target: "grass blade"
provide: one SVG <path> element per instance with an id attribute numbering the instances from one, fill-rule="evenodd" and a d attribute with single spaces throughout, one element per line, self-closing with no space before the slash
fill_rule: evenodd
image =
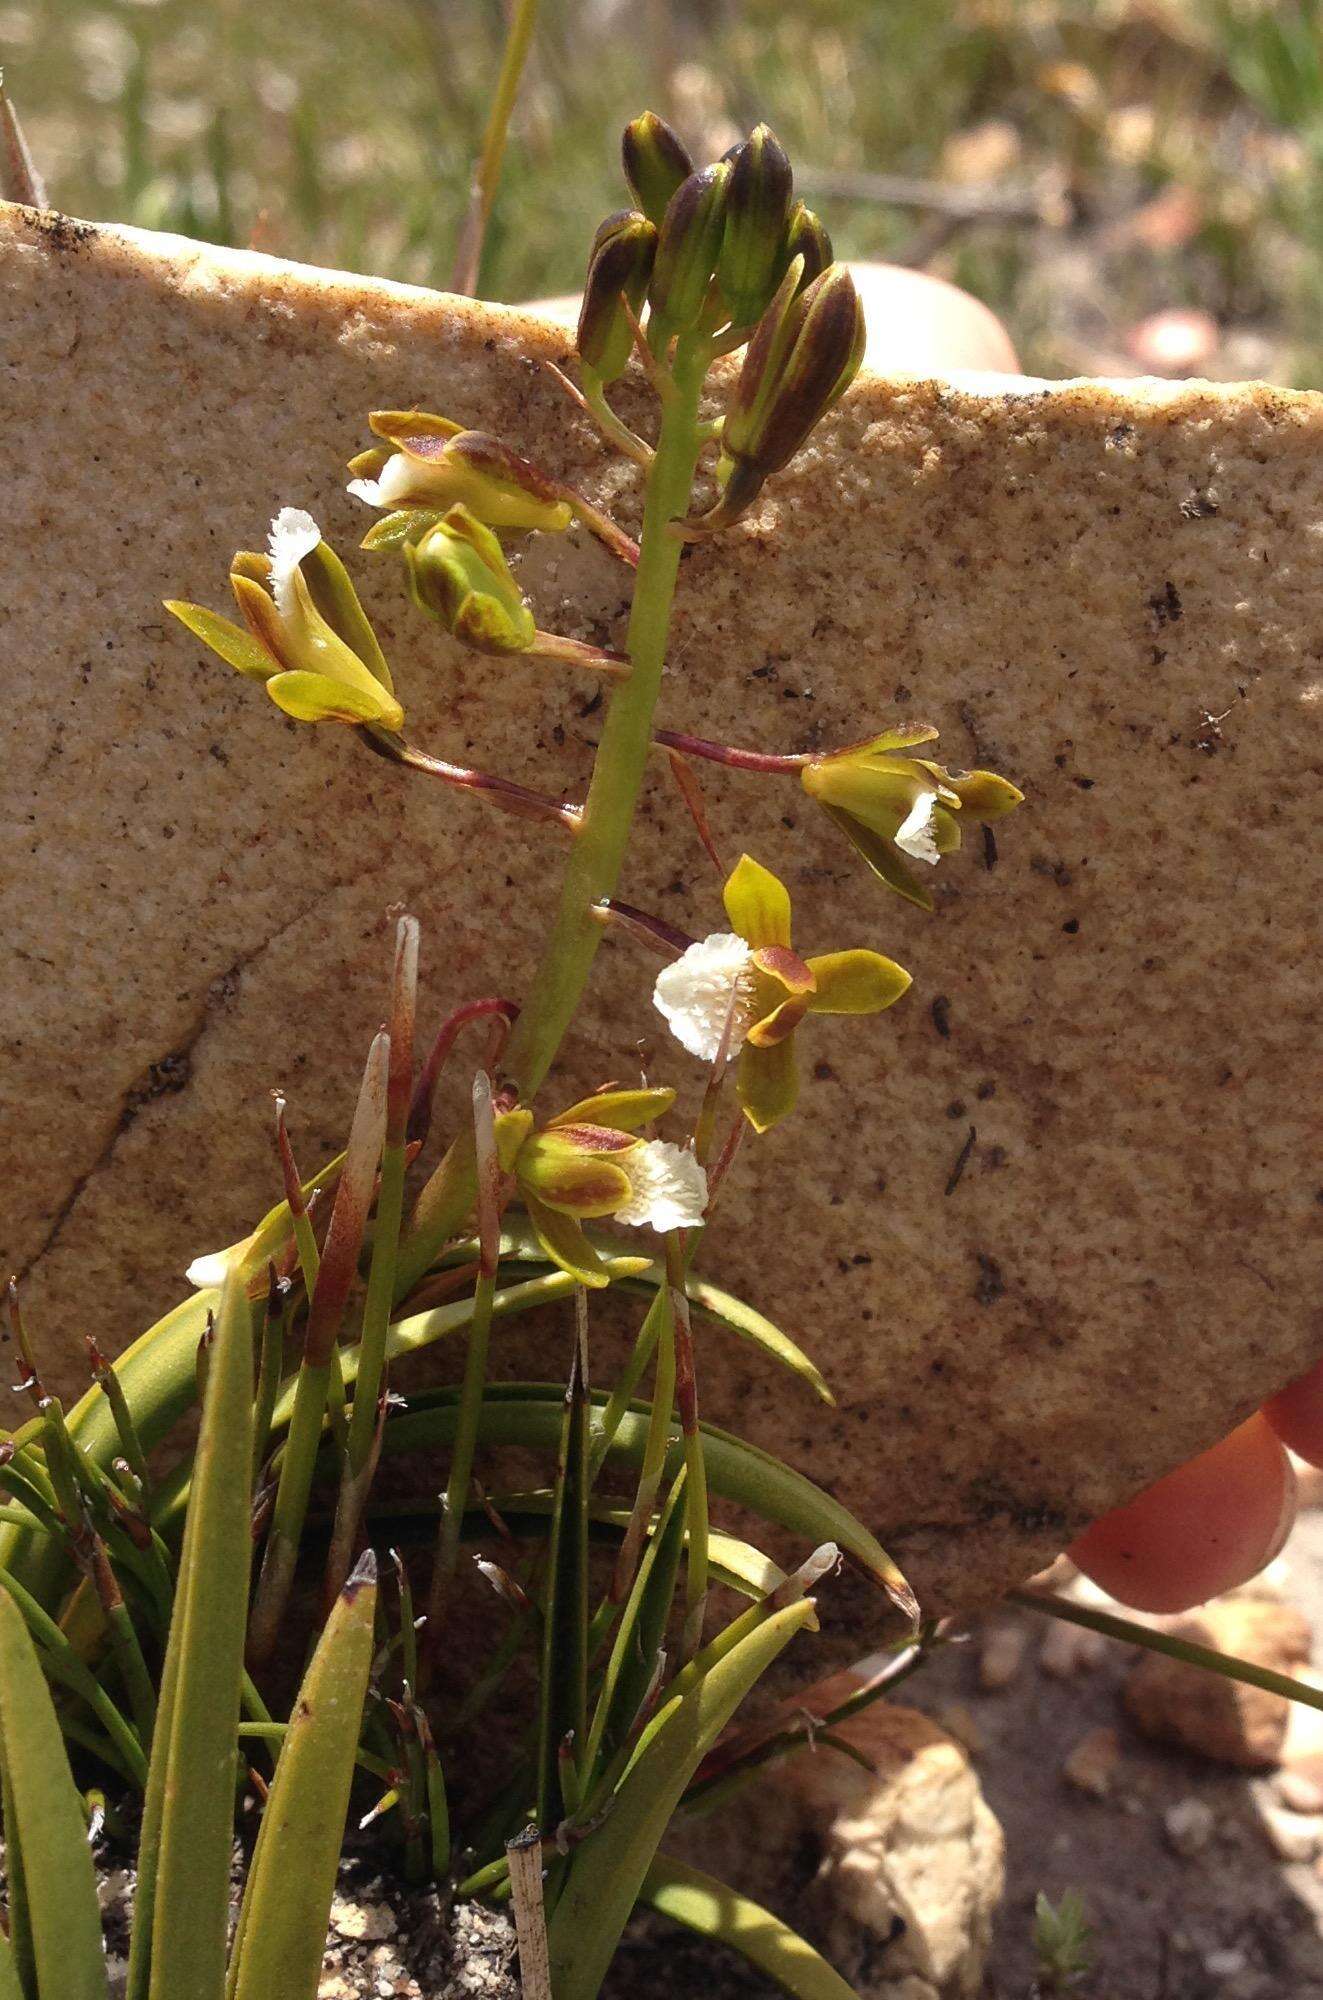
<path id="1" fill-rule="evenodd" d="M 17 1961 L 9 1964 L 16 1989 L 21 1966 L 31 1968 L 33 1996 L 60 1996 L 60 2000 L 106 2000 L 107 1987 L 96 1886 L 82 1804 L 73 1779 L 54 1706 L 23 1616 L 10 1597 L 0 1594 L 0 1759 L 3 1763 L 5 1826 L 11 1873 L 11 1917 Z"/>
<path id="2" fill-rule="evenodd" d="M 582 1755 L 587 1729 L 588 1534 L 588 1401 L 582 1338 L 578 1331 L 565 1398 L 554 1506 L 550 1524 L 540 1683 L 537 1823 L 545 1832 L 565 1813 L 572 1813 L 577 1802 L 563 1799 L 559 1765 L 562 1745 L 570 1743 L 574 1754 Z"/>
<path id="3" fill-rule="evenodd" d="M 368 1219 L 384 1135 L 390 1043 L 384 1030 L 375 1037 L 368 1054 L 326 1242 L 308 1307 L 303 1358 L 296 1381 L 290 1427 L 250 1625 L 249 1658 L 256 1664 L 269 1656 L 282 1623 L 298 1557 L 320 1436 L 333 1386 L 342 1387 L 337 1340 Z"/>
<path id="4" fill-rule="evenodd" d="M 612 1811 L 575 1851 L 549 1929 L 552 1984 L 558 2000 L 595 2000 L 617 1943 L 657 1853 L 662 1836 L 692 1774 L 754 1684 L 795 1634 L 816 1619 L 813 1599 L 804 1598 L 772 1614 L 705 1672 L 683 1697 L 671 1703 L 619 1786 Z"/>
<path id="5" fill-rule="evenodd" d="M 227 1991 L 228 2000 L 316 2000 L 372 1657 L 377 1590 L 375 1558 L 368 1551 L 340 1593 L 305 1676 L 281 1750 L 250 1869 Z"/>
<path id="6" fill-rule="evenodd" d="M 639 1900 L 660 1914 L 704 1936 L 716 1939 L 733 1949 L 795 2000 L 859 2000 L 853 1988 L 802 1938 L 774 1914 L 724 1884 L 667 1855 L 659 1854 L 645 1876 Z"/>
<path id="7" fill-rule="evenodd" d="M 224 1990 L 238 1724 L 251 1557 L 249 1501 L 251 1471 L 253 1374 L 252 1322 L 241 1273 L 231 1271 L 221 1294 L 161 1691 L 139 1851 L 139 1884 L 126 2000 L 221 2000 Z"/>
<path id="8" fill-rule="evenodd" d="M 591 1799 L 595 1780 L 627 1741 L 653 1677 L 671 1609 L 684 1541 L 685 1515 L 683 1504 L 685 1472 L 682 1468 L 671 1489 L 639 1565 L 606 1666 L 585 1759 L 584 1789 Z"/>

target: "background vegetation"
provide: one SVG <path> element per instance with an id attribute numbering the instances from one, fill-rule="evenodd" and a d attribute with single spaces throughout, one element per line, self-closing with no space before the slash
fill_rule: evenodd
<path id="1" fill-rule="evenodd" d="M 1319 385 L 1323 370 L 1323 0 L 547 0 L 482 274 L 486 295 L 513 300 L 577 285 L 584 220 L 618 205 L 614 135 L 627 111 L 646 101 L 669 116 L 707 158 L 761 115 L 777 127 L 846 255 L 884 255 L 950 276 L 984 296 L 1012 325 L 1028 368 L 1050 374 L 1154 368 Z M 56 203 L 76 214 L 175 230 L 426 284 L 445 283 L 503 28 L 501 0 L 61 0 L 0 3 L 0 58 Z M 1155 330 L 1150 315 L 1176 307 L 1195 315 Z M 878 174 L 921 183 L 910 189 L 868 184 Z"/>

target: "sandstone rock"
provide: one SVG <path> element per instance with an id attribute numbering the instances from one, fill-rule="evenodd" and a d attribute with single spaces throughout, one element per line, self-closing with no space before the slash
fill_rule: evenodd
<path id="1" fill-rule="evenodd" d="M 972 1601 L 1039 1564 L 1086 1520 L 1213 1439 L 1318 1353 L 1314 1117 L 1323 1062 L 1312 937 L 1318 903 L 1316 722 L 1323 693 L 1323 399 L 1252 387 L 892 381 L 865 377 L 731 542 L 687 557 L 663 721 L 785 750 L 843 741 L 894 715 L 932 717 L 950 761 L 994 761 L 1030 791 L 1021 818 L 942 869 L 933 919 L 888 899 L 796 792 L 740 776 L 707 789 L 715 834 L 730 855 L 747 843 L 790 880 L 807 948 L 869 941 L 911 965 L 915 992 L 883 1023 L 817 1022 L 801 1118 L 744 1154 L 707 1261 L 816 1349 L 840 1397 L 830 1414 L 721 1334 L 704 1341 L 704 1409 L 815 1472 L 894 1543 L 931 1612 Z M 297 731 L 162 616 L 160 598 L 182 593 L 222 606 L 229 553 L 259 541 L 277 503 L 310 504 L 347 554 L 365 525 L 341 484 L 370 406 L 424 403 L 501 432 L 633 520 L 638 480 L 565 404 L 540 362 L 566 358 L 564 333 L 511 312 L 173 240 L 6 208 L 0 216 L 0 417 L 9 446 L 0 602 L 9 672 L 0 866 L 4 1267 L 25 1271 L 30 1320 L 54 1358 L 83 1326 L 121 1342 L 175 1301 L 190 1256 L 235 1238 L 273 1198 L 267 1089 L 283 1081 L 305 1160 L 340 1145 L 363 1048 L 382 1006 L 386 906 L 405 898 L 425 920 L 424 1024 L 460 997 L 526 981 L 555 858 L 544 837 L 414 782 L 364 757 L 342 731 Z M 595 734 L 593 691 L 570 678 L 466 657 L 409 613 L 392 563 L 353 562 L 423 742 L 552 788 L 580 789 Z M 715 886 L 658 773 L 623 892 L 697 933 L 715 920 Z M 618 639 L 626 592 L 608 557 L 580 539 L 535 551 L 524 571 L 544 623 Z M 562 1087 L 617 1074 L 650 1024 L 638 959 L 608 946 Z M 876 1597 L 835 1587 L 827 1615 L 876 1624 Z M 503 1331 L 498 1364 L 540 1370 L 540 1350 Z M 792 1165 L 801 1233 L 785 1228 Z"/>
<path id="2" fill-rule="evenodd" d="M 1158 1653 L 1145 1653 L 1134 1667 L 1125 1683 L 1125 1706 L 1144 1733 L 1237 1768 L 1260 1769 L 1274 1765 L 1280 1758 L 1292 1704 L 1284 1697 L 1213 1674 Z M 1308 1659 L 1312 1639 L 1307 1621 L 1292 1607 L 1258 1598 L 1229 1596 L 1204 1606 L 1196 1615 L 1172 1623 L 1175 1634 L 1286 1674 L 1295 1674 Z"/>
<path id="3" fill-rule="evenodd" d="M 827 1746 L 797 1755 L 775 1767 L 717 1820 L 676 1824 L 666 1846 L 748 1892 L 802 1928 L 866 2000 L 970 2000 L 978 1993 L 1003 1882 L 1003 1839 L 964 1749 L 930 1719 L 914 1710 L 879 1702 L 838 1729 L 870 1761 L 871 1773 Z M 858 1683 L 846 1672 L 813 1689 L 813 1706 L 819 1713 Z"/>

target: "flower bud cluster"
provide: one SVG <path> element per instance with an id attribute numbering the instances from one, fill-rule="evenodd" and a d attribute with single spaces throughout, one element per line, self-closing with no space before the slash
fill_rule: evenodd
<path id="1" fill-rule="evenodd" d="M 640 284 L 637 268 L 630 275 L 638 290 L 629 303 L 636 314 L 645 295 L 652 319 L 654 352 L 671 336 L 694 327 L 748 329 L 758 321 L 795 258 L 802 258 L 800 284 L 807 284 L 831 262 L 831 242 L 818 218 L 793 196 L 793 176 L 788 156 L 770 128 L 763 123 L 715 164 L 698 170 L 678 136 L 654 113 L 644 113 L 626 128 L 621 146 L 624 169 L 637 208 L 602 225 L 590 264 L 587 292 L 594 294 L 593 325 L 626 286 L 607 294 L 612 272 L 599 262 L 603 232 L 616 232 L 628 220 L 641 266 L 648 262 L 645 245 L 651 244 L 652 258 Z M 622 344 L 620 367 L 629 350 Z"/>

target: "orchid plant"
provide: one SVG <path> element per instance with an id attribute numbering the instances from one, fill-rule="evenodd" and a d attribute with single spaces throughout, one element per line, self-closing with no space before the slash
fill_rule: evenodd
<path id="1" fill-rule="evenodd" d="M 420 926 L 398 918 L 388 1023 L 371 1045 L 345 1152 L 305 1179 L 277 1105 L 282 1200 L 241 1242 L 192 1265 L 196 1296 L 142 1338 L 67 1416 L 43 1390 L 14 1306 L 38 1410 L 2 1453 L 0 1687 L 7 1806 L 27 1806 L 24 1841 L 47 1839 L 8 1734 L 7 1692 L 32 1685 L 28 1638 L 58 1688 L 64 1732 L 146 1800 L 131 2000 L 314 1995 L 329 1887 L 324 1830 L 340 1837 L 353 1757 L 377 1794 L 367 1817 L 397 1824 L 407 1872 L 516 1904 L 526 1991 L 546 2000 L 592 2000 L 636 1902 L 725 1935 L 791 1991 L 822 2000 L 849 1992 L 836 1973 L 777 1922 L 659 1852 L 672 1813 L 729 1789 L 776 1748 L 776 1737 L 720 1741 L 738 1703 L 796 1634 L 815 1625 L 815 1596 L 843 1557 L 862 1569 L 905 1615 L 907 1671 L 919 1614 L 906 1582 L 869 1530 L 803 1475 L 700 1416 L 702 1323 L 724 1324 L 829 1399 L 818 1369 L 784 1332 L 697 1268 L 744 1134 L 763 1135 L 796 1110 L 798 1035 L 812 1014 L 877 1015 L 903 999 L 910 974 L 871 946 L 800 954 L 786 886 L 749 853 L 725 877 L 709 934 L 695 940 L 618 899 L 617 887 L 649 758 L 665 759 L 705 839 L 698 762 L 798 778 L 892 892 L 928 904 L 914 871 L 950 864 L 964 823 L 1010 812 L 1022 794 L 995 773 L 951 773 L 930 758 L 932 727 L 894 727 L 826 754 L 743 748 L 659 728 L 656 713 L 684 542 L 728 535 L 852 383 L 865 347 L 860 301 L 820 222 L 794 195 L 789 160 L 766 126 L 705 168 L 648 113 L 626 128 L 622 157 L 634 205 L 601 224 L 588 260 L 571 397 L 640 474 L 643 522 L 637 543 L 588 498 L 502 440 L 421 410 L 372 413 L 373 447 L 351 459 L 349 492 L 376 515 L 362 546 L 396 565 L 412 603 L 474 652 L 600 677 L 603 721 L 587 796 L 572 805 L 441 756 L 411 739 L 407 703 L 344 566 L 307 511 L 282 507 L 263 553 L 239 552 L 229 570 L 238 620 L 191 601 L 168 606 L 186 628 L 298 722 L 346 726 L 364 747 L 564 843 L 560 893 L 535 975 L 521 996 L 459 994 L 425 1053 L 415 1048 Z M 691 1121 L 672 1083 L 614 1084 L 549 1112 L 542 1098 L 609 930 L 663 958 L 634 1025 L 661 1017 L 701 1086 Z M 519 538 L 584 531 L 633 578 L 629 624 L 619 651 L 540 630 L 511 558 Z M 492 1703 L 521 1647 L 538 1659 L 538 1713 L 502 1791 L 451 1831 L 444 1751 Z M 380 1461 L 430 1453 L 443 1483 L 417 1617 L 410 1565 L 399 1558 L 388 1616 L 371 1550 L 392 1510 Z M 318 1709 L 273 1717 L 280 1644 L 317 1553 L 326 1626 L 308 1676 L 330 1675 L 342 1692 L 341 1725 L 307 1752 Z M 488 1350 L 498 1320 L 560 1300 L 570 1308 L 568 1383 L 489 1383 Z M 509 1615 L 506 1635 L 453 1702 L 446 1635 L 467 1542 Z M 606 1393 L 587 1379 L 589 1301 L 607 1289 L 646 1299 L 626 1366 Z M 225 1890 L 234 1773 L 268 1802 L 226 1975 Z M 440 1071 L 470 1029 L 487 1035 L 462 1118 L 429 1165 Z M 0 1967 L 0 1994 L 54 2000 L 36 1898 Z M 312 1891 L 271 1930 L 272 1864 L 294 1825 L 317 1847 Z M 473 1477 L 479 1451 L 514 1445 L 551 1455 L 546 1486 L 486 1493 Z M 790 1574 L 711 1518 L 724 1498 L 813 1550 Z M 445 1338 L 464 1343 L 461 1381 L 395 1396 L 393 1364 Z M 655 435 L 628 428 L 609 392 L 633 368 L 656 392 Z M 150 1455 L 202 1399 L 202 1444 L 162 1478 Z M 200 1921 L 178 1936 L 189 1880 L 203 1885 Z M 718 1626 L 718 1588 L 746 1607 Z M 376 1616 L 377 1653 L 369 1677 L 362 1635 Z M 260 1758 L 284 1743 L 269 1781 Z"/>

